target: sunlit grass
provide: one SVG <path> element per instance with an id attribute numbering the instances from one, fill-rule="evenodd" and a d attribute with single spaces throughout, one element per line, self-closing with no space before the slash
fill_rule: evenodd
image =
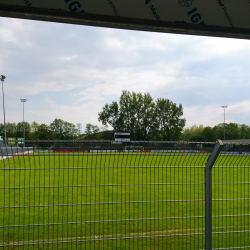
<path id="1" fill-rule="evenodd" d="M 21 249 L 142 249 L 204 249 L 204 226 L 205 200 L 204 169 L 208 154 L 188 154 L 178 155 L 160 154 L 156 155 L 148 153 L 136 154 L 107 153 L 93 154 L 87 153 L 81 154 L 73 153 L 48 155 L 33 156 L 22 156 L 0 161 L 0 245 L 14 245 L 22 244 Z M 213 170 L 213 216 L 245 214 L 249 213 L 250 204 L 248 200 L 232 201 L 236 198 L 249 199 L 249 157 L 233 156 L 229 157 L 221 156 L 217 161 Z M 248 230 L 249 222 L 249 215 L 239 217 L 214 217 L 213 222 L 213 232 L 238 231 Z M 244 233 L 233 234 L 214 234 L 214 244 L 215 248 L 250 245 L 248 234 Z M 17 250 L 18 246 L 13 246 L 8 248 Z M 54 242 L 65 242 L 55 246 Z M 37 245 L 42 242 L 52 244 Z M 229 183 L 224 186 L 220 183 Z M 228 201 L 219 201 L 226 198 Z M 237 182 L 242 184 L 232 185 Z"/>

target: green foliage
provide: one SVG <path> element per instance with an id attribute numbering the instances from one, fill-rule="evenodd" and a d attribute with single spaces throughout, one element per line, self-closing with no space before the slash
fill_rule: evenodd
<path id="1" fill-rule="evenodd" d="M 83 139 L 88 140 L 113 140 L 114 138 L 114 133 L 113 131 L 109 131 L 107 126 L 97 127 L 99 126 L 88 123 L 87 125 L 86 123 L 85 134 L 83 138 Z"/>
<path id="2" fill-rule="evenodd" d="M 51 132 L 49 129 L 49 126 L 45 125 L 47 124 L 42 124 L 40 125 L 39 126 L 37 132 L 37 138 L 39 138 L 41 140 L 49 140 L 51 137 L 50 138 Z"/>
<path id="3" fill-rule="evenodd" d="M 217 140 L 216 139 L 216 138 L 214 134 L 213 128 L 208 126 L 204 128 L 202 132 L 203 137 L 204 141 L 209 141 L 209 142 Z"/>
<path id="4" fill-rule="evenodd" d="M 210 127 L 203 127 L 203 125 L 198 126 L 194 125 L 189 128 L 184 129 L 182 133 L 181 139 L 187 141 L 214 141 L 218 139 L 224 140 L 224 123 L 220 123 L 212 128 Z M 241 125 L 236 123 L 226 123 L 225 126 L 225 136 L 226 140 L 241 139 L 250 139 L 250 127 L 244 124 Z"/>
<path id="5" fill-rule="evenodd" d="M 156 99 L 156 104 L 155 111 L 156 113 L 154 119 L 157 119 L 156 120 L 155 124 L 158 129 L 158 140 L 177 140 L 180 138 L 181 132 L 184 126 L 185 126 L 186 121 L 187 120 L 179 118 L 183 116 L 183 108 L 181 104 L 180 103 L 179 107 L 174 103 L 168 99 L 158 98 L 160 99 Z"/>
<path id="6" fill-rule="evenodd" d="M 227 140 L 236 139 L 243 139 L 245 138 L 240 138 L 241 136 L 240 126 L 238 124 L 234 123 L 228 123 L 230 124 L 225 124 L 225 137 Z M 224 139 L 224 125 L 222 122 L 214 127 L 214 133 L 216 138 L 219 139 Z"/>
<path id="7" fill-rule="evenodd" d="M 87 136 L 98 133 L 99 131 L 100 133 L 100 128 L 96 125 L 95 125 L 88 123 L 87 125 L 86 123 L 85 133 Z"/>
<path id="8" fill-rule="evenodd" d="M 52 123 L 51 122 L 49 126 L 51 133 L 52 131 L 52 139 L 57 139 L 62 140 L 63 138 L 63 129 L 64 121 L 61 119 L 55 119 Z"/>
<path id="9" fill-rule="evenodd" d="M 202 137 L 202 133 L 204 129 L 203 125 L 198 125 L 200 126 L 194 125 L 192 125 L 189 129 L 189 127 L 185 129 L 184 130 L 182 134 L 182 140 L 187 141 L 200 141 Z"/>
<path id="10" fill-rule="evenodd" d="M 34 121 L 30 124 L 28 122 L 24 122 L 25 132 L 25 139 L 30 140 L 58 140 L 58 139 L 62 140 L 75 139 L 79 137 L 81 132 L 81 124 L 74 125 L 74 124 L 64 121 L 61 119 L 55 119 L 50 125 L 42 124 L 38 124 L 38 123 Z M 18 122 L 20 123 L 6 123 L 6 132 L 7 138 L 23 138 L 23 122 Z M 4 137 L 4 124 L 0 123 L 0 135 Z"/>
<path id="11" fill-rule="evenodd" d="M 118 132 L 130 132 L 132 140 L 178 140 L 182 130 L 185 125 L 185 119 L 180 118 L 183 114 L 183 109 L 182 104 L 178 106 L 170 100 L 161 98 L 154 101 L 149 93 L 137 93 L 124 90 L 120 97 L 119 104 L 114 101 L 110 104 L 106 104 L 103 108 L 101 112 L 98 113 L 98 120 L 105 125 L 109 124 Z"/>
<path id="12" fill-rule="evenodd" d="M 16 137 L 18 138 L 22 138 L 23 136 L 23 129 L 25 129 L 25 137 L 26 139 L 30 138 L 31 127 L 29 123 L 28 122 L 24 122 L 24 126 L 23 127 L 23 122 L 19 122 L 16 126 Z M 6 128 L 6 132 L 7 134 L 7 130 Z"/>

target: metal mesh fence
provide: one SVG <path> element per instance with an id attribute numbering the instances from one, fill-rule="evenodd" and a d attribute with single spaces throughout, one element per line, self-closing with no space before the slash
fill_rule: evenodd
<path id="1" fill-rule="evenodd" d="M 205 249 L 205 183 L 204 172 L 206 164 L 216 143 L 158 142 L 134 142 L 118 144 L 114 142 L 105 141 L 26 141 L 27 150 L 21 154 L 16 154 L 0 161 L 0 248 L 7 249 Z M 213 248 L 244 247 L 248 245 L 249 238 L 248 227 L 249 218 L 248 214 L 249 208 L 249 158 L 247 146 L 243 149 L 234 144 L 224 148 L 216 162 L 213 172 Z"/>
<path id="2" fill-rule="evenodd" d="M 224 147 L 213 168 L 212 180 L 213 196 L 212 202 L 213 214 L 212 224 L 213 232 L 213 249 L 239 249 L 243 248 L 248 249 L 250 248 L 250 195 L 249 190 L 250 178 L 250 174 L 249 170 L 250 166 L 250 145 L 247 143 L 224 143 Z"/>

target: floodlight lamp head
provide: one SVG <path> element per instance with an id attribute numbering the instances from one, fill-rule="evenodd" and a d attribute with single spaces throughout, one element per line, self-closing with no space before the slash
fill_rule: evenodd
<path id="1" fill-rule="evenodd" d="M 20 98 L 21 102 L 26 102 L 28 100 L 26 99 L 21 99 Z"/>
<path id="2" fill-rule="evenodd" d="M 224 108 L 227 108 L 229 106 L 227 105 L 225 105 L 220 107 Z"/>
<path id="3" fill-rule="evenodd" d="M 0 80 L 3 81 L 7 78 L 3 75 L 2 74 Z"/>

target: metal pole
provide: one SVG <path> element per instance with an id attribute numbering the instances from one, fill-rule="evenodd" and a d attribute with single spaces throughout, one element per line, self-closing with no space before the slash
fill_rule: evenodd
<path id="1" fill-rule="evenodd" d="M 4 134 L 5 146 L 7 146 L 7 142 L 6 139 L 7 141 L 6 134 L 6 128 L 5 115 L 5 111 L 4 98 L 4 94 L 3 83 L 6 77 L 3 75 L 1 75 L 2 87 L 3 101 L 3 106 L 4 120 Z"/>
<path id="2" fill-rule="evenodd" d="M 226 139 L 225 127 L 226 115 L 226 109 L 224 107 L 224 142 Z"/>
<path id="3" fill-rule="evenodd" d="M 22 103 L 23 101 L 23 141 L 24 139 L 23 143 L 23 147 L 25 147 L 25 130 L 24 117 L 24 103 L 28 100 L 26 99 L 21 99 L 20 99 Z"/>
<path id="4" fill-rule="evenodd" d="M 23 133 L 24 143 L 23 144 L 25 148 L 25 132 L 24 119 L 24 101 L 23 104 Z"/>
<path id="5" fill-rule="evenodd" d="M 207 161 L 205 169 L 205 250 L 212 250 L 212 168 L 215 162 L 218 157 L 221 150 L 223 146 L 222 140 L 218 140 L 218 141 L 213 150 Z"/>
<path id="6" fill-rule="evenodd" d="M 224 141 L 225 139 L 225 108 L 229 107 L 227 106 L 229 105 L 223 105 L 225 106 L 221 106 L 224 110 Z"/>

